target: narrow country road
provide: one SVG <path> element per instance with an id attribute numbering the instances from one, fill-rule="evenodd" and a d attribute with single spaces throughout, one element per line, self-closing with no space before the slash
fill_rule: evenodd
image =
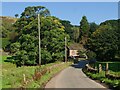
<path id="1" fill-rule="evenodd" d="M 87 62 L 88 61 L 82 60 L 81 62 L 80 60 L 78 64 L 74 64 L 74 65 L 67 68 L 62 71 L 57 75 L 50 80 L 45 87 L 46 88 L 105 88 L 105 87 L 94 81 L 90 79 L 82 72 L 82 68 L 84 67 Z"/>

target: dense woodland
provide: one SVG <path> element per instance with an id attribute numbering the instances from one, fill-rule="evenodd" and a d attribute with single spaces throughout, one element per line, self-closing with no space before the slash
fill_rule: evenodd
<path id="1" fill-rule="evenodd" d="M 42 64 L 45 64 L 57 61 L 64 61 L 65 43 L 65 37 L 67 37 L 67 44 L 74 43 L 78 43 L 82 44 L 87 51 L 85 52 L 88 56 L 89 59 L 96 59 L 99 61 L 114 61 L 119 60 L 120 56 L 120 35 L 119 24 L 120 20 L 108 20 L 98 25 L 94 22 L 92 22 L 92 23 L 88 21 L 86 16 L 83 16 L 81 20 L 80 19 L 80 24 L 79 26 L 75 25 L 72 25 L 70 21 L 64 20 L 62 20 L 56 17 L 51 15 L 49 10 L 46 7 L 42 6 L 35 6 L 31 7 L 26 7 L 24 11 L 24 13 L 23 11 L 18 19 L 19 14 L 15 14 L 15 18 L 14 18 L 10 20 L 3 17 L 2 18 L 2 30 L 0 30 L 1 33 L 2 31 L 2 35 L 0 35 L 1 38 L 8 38 L 10 42 L 9 44 L 5 45 L 4 50 L 8 51 L 12 56 L 13 54 L 14 61 L 11 62 L 15 62 L 17 66 L 26 65 L 37 65 L 39 60 L 38 47 L 38 40 L 39 42 L 38 33 L 38 20 L 37 15 L 40 14 L 40 24 L 41 34 L 40 32 L 41 40 L 41 54 Z"/>

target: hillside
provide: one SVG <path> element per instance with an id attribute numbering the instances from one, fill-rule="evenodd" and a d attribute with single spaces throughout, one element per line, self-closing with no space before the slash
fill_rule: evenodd
<path id="1" fill-rule="evenodd" d="M 16 22 L 17 18 L 6 16 L 0 16 L 1 23 L 0 28 L 0 42 L 2 42 L 2 44 L 0 44 L 0 48 L 3 48 L 4 49 L 9 43 L 10 38 L 12 41 L 16 35 L 15 28 L 13 26 L 14 23 Z"/>
<path id="2" fill-rule="evenodd" d="M 16 22 L 17 18 L 6 16 L 0 16 L 0 20 L 2 21 L 2 25 L 0 27 L 0 38 L 3 37 L 1 38 L 5 38 L 9 37 L 10 33 L 14 31 L 14 27 L 12 25 Z"/>
<path id="3" fill-rule="evenodd" d="M 2 21 L 7 21 L 13 23 L 18 19 L 13 17 L 7 16 L 0 16 L 0 19 L 4 20 Z"/>

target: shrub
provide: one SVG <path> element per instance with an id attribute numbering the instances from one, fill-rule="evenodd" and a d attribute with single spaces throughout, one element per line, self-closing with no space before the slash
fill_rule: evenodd
<path id="1" fill-rule="evenodd" d="M 4 50 L 6 46 L 10 44 L 10 42 L 8 38 L 0 38 L 0 40 L 2 43 L 2 47 Z"/>
<path id="2" fill-rule="evenodd" d="M 96 57 L 96 53 L 92 51 L 87 51 L 87 53 L 86 53 L 88 57 L 89 60 L 95 59 Z"/>

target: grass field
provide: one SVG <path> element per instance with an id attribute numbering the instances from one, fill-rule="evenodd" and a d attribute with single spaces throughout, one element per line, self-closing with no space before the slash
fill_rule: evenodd
<path id="1" fill-rule="evenodd" d="M 71 64 L 69 63 L 64 63 L 62 66 L 55 68 L 52 69 L 51 73 L 48 73 L 48 71 L 45 75 L 44 74 L 40 80 L 36 81 L 33 80 L 34 81 L 30 82 L 24 86 L 23 78 L 23 74 L 25 74 L 26 80 L 31 80 L 33 79 L 33 76 L 36 68 L 40 67 L 38 66 L 24 66 L 17 68 L 16 65 L 8 62 L 4 62 L 5 59 L 6 61 L 7 56 L 1 56 L 0 57 L 2 57 L 2 59 L 0 65 L 2 65 L 2 88 L 18 88 L 22 87 L 31 88 L 38 88 L 43 87 L 43 83 L 44 85 L 54 74 L 67 67 Z M 41 66 L 42 69 L 47 68 L 56 64 L 62 63 L 60 62 L 55 62 L 57 63 L 52 63 L 44 65 Z"/>

